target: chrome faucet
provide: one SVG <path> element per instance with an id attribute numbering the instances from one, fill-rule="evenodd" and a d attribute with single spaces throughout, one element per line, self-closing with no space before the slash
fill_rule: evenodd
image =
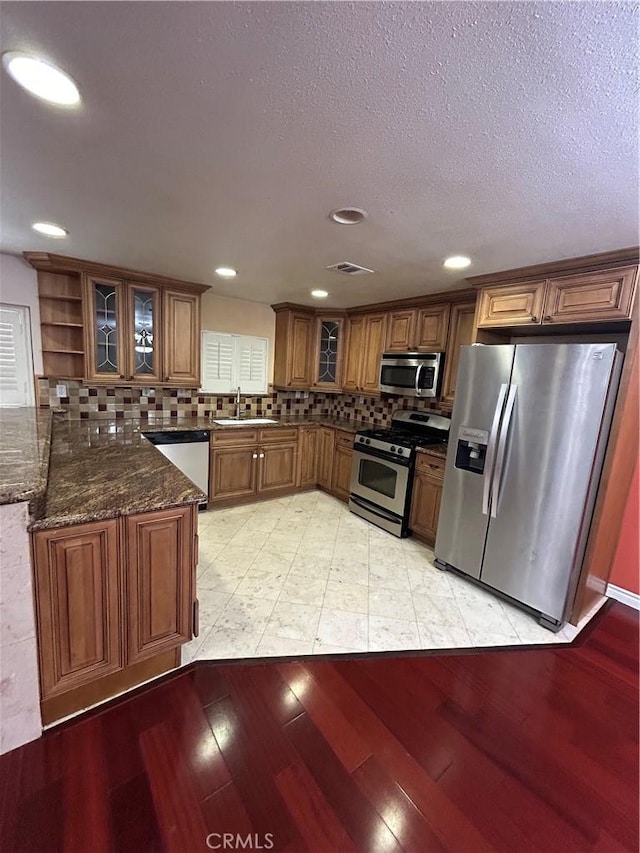
<path id="1" fill-rule="evenodd" d="M 241 393 L 241 389 L 238 385 L 236 392 L 236 396 L 235 403 L 236 409 L 235 418 L 240 420 L 241 416 L 240 411 L 241 403 L 241 399 L 240 397 Z"/>

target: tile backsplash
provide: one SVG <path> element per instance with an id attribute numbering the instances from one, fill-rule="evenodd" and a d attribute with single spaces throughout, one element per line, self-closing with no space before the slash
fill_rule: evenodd
<path id="1" fill-rule="evenodd" d="M 38 397 L 40 407 L 66 411 L 71 419 L 140 419 L 152 421 L 172 420 L 193 417 L 229 417 L 235 413 L 235 396 L 216 396 L 186 389 L 113 387 L 85 385 L 75 380 L 50 378 L 38 378 Z M 440 412 L 437 402 L 408 397 L 388 396 L 373 398 L 344 394 L 338 395 L 310 392 L 276 391 L 263 396 L 241 396 L 241 414 L 252 417 L 325 415 L 345 419 L 356 419 L 372 425 L 386 426 L 390 423 L 392 413 L 396 408 Z M 68 397 L 58 398 L 56 392 L 57 382 L 65 382 Z"/>

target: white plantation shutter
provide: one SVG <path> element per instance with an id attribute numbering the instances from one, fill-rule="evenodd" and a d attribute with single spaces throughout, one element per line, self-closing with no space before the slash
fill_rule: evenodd
<path id="1" fill-rule="evenodd" d="M 238 367 L 237 382 L 240 386 L 243 394 L 265 394 L 267 390 L 267 380 L 266 376 L 267 366 L 267 339 L 244 336 L 238 336 L 236 340 L 237 360 Z"/>
<path id="2" fill-rule="evenodd" d="M 235 349 L 233 336 L 209 331 L 203 331 L 202 336 L 202 390 L 211 393 L 227 394 L 231 392 L 233 387 L 233 380 Z"/>
<path id="3" fill-rule="evenodd" d="M 267 339 L 207 331 L 202 331 L 202 391 L 217 394 L 226 394 L 233 393 L 239 385 L 243 394 L 254 395 L 267 393 L 267 351 L 268 343 Z"/>
<path id="4" fill-rule="evenodd" d="M 33 406 L 31 353 L 28 329 L 28 316 L 26 308 L 3 305 L 0 309 L 0 406 Z"/>

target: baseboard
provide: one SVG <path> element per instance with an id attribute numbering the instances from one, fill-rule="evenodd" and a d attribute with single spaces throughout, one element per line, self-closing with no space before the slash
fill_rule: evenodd
<path id="1" fill-rule="evenodd" d="M 622 602 L 637 610 L 640 610 L 640 594 L 633 592 L 612 584 L 608 584 L 606 590 L 606 595 L 610 598 L 612 598 Z"/>

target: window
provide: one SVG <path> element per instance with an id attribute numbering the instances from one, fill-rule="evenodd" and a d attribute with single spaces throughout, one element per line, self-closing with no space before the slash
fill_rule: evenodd
<path id="1" fill-rule="evenodd" d="M 233 393 L 239 385 L 242 393 L 248 395 L 262 395 L 267 393 L 267 366 L 268 340 L 263 338 L 207 331 L 202 331 L 202 393 L 223 394 Z"/>
<path id="2" fill-rule="evenodd" d="M 28 308 L 19 306 L 0 305 L 0 406 L 34 406 L 33 371 Z"/>

